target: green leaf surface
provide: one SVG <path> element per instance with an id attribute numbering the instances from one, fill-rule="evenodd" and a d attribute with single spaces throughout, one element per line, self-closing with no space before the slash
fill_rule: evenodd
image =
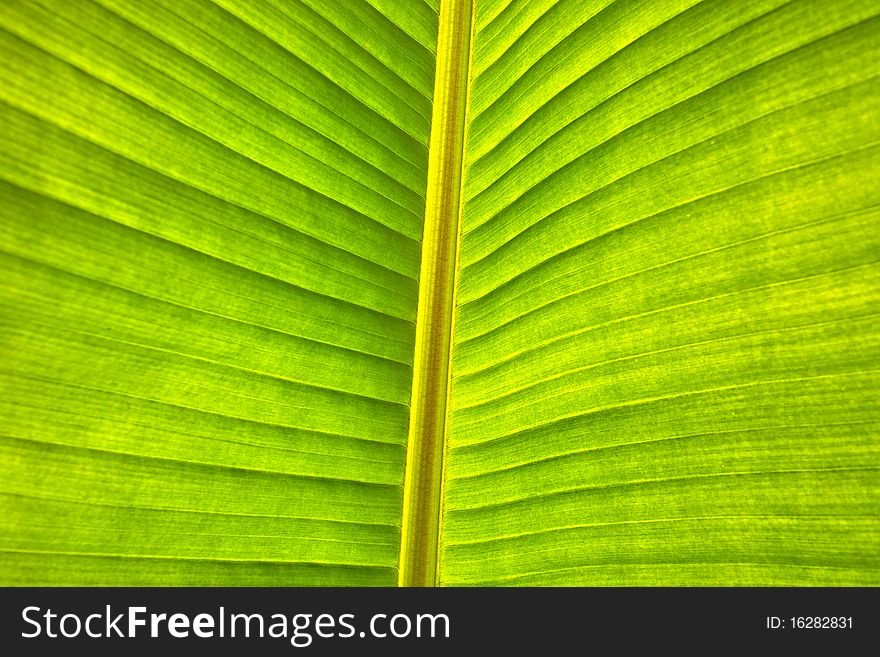
<path id="1" fill-rule="evenodd" d="M 880 66 L 878 6 L 869 2 L 619 2 L 608 3 L 513 3 L 482 23 L 478 6 L 467 150 L 440 577 L 448 585 L 751 585 L 880 584 L 880 446 L 877 441 L 880 382 L 880 187 Z"/>
<path id="2" fill-rule="evenodd" d="M 0 16 L 0 585 L 880 585 L 880 32 L 880 5 L 867 0 L 80 0 L 4 0 Z"/>
<path id="3" fill-rule="evenodd" d="M 3 480 L 0 489 L 2 580 L 8 584 L 392 584 L 396 581 L 403 477 L 435 47 L 424 35 L 438 20 L 426 5 L 420 31 L 398 24 L 364 2 L 351 13 L 332 3 L 78 2 L 3 2 L 1 13 L 3 147 L 0 162 L 2 343 Z"/>

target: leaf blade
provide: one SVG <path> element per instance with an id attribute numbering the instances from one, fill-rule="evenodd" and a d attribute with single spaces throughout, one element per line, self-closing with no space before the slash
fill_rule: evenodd
<path id="1" fill-rule="evenodd" d="M 2 402 L 4 474 L 0 495 L 4 526 L 2 582 L 17 585 L 203 585 L 392 584 L 396 581 L 422 215 L 430 100 L 425 76 L 434 66 L 432 46 L 405 35 L 365 5 L 360 11 L 390 40 L 374 56 L 329 18 L 304 5 L 221 6 L 196 0 L 172 5 L 110 0 L 92 3 L 3 3 L 0 47 L 10 64 L 3 72 L 2 239 Z M 388 60 L 388 47 L 408 55 L 398 62 Z"/>
<path id="2" fill-rule="evenodd" d="M 878 510 L 877 393 L 880 379 L 876 187 L 862 182 L 878 170 L 876 6 L 855 2 L 820 15 L 814 2 L 748 3 L 746 7 L 709 3 L 584 6 L 582 21 L 567 22 L 569 8 L 562 2 L 539 17 L 497 60 L 475 64 L 474 98 L 481 99 L 469 131 L 440 580 L 449 585 L 866 585 L 877 583 Z M 535 38 L 529 31 L 571 36 L 548 42 L 511 68 L 501 63 Z M 477 30 L 475 53 L 490 53 L 494 32 Z"/>

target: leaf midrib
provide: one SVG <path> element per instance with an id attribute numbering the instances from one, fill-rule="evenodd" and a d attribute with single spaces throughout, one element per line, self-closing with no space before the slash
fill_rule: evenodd
<path id="1" fill-rule="evenodd" d="M 420 274 L 414 364 L 406 463 L 398 581 L 399 586 L 433 586 L 437 584 L 441 508 L 450 367 L 458 262 L 460 204 L 469 76 L 473 8 L 471 0 L 453 0 L 441 3 L 435 85 L 429 149 L 425 217 Z"/>

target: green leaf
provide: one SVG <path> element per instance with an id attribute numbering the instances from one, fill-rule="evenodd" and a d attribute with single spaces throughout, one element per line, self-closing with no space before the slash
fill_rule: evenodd
<path id="1" fill-rule="evenodd" d="M 327 3 L 56 2 L 4 2 L 2 6 L 2 233 L 2 452 L 3 582 L 15 584 L 393 584 L 396 580 L 404 465 L 435 46 L 424 33 L 438 18 L 429 7 L 400 26 L 365 3 L 352 13 Z"/>
<path id="2" fill-rule="evenodd" d="M 880 358 L 880 187 L 880 66 L 878 6 L 869 2 L 710 2 L 560 2 L 545 11 L 534 3 L 512 3 L 475 32 L 467 158 L 440 574 L 442 584 L 581 585 L 880 584 L 880 446 L 877 441 Z"/>
<path id="3" fill-rule="evenodd" d="M 558 0 L 179 0 L 5 0 L 0 6 L 0 421 L 0 585 L 880 585 L 880 21 L 880 7 L 868 0 Z"/>

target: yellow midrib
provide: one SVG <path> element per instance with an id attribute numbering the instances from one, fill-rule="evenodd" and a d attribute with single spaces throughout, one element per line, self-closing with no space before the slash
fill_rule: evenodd
<path id="1" fill-rule="evenodd" d="M 425 217 L 419 285 L 419 294 L 405 478 L 398 580 L 399 586 L 434 586 L 437 580 L 442 487 L 452 334 L 454 318 L 460 203 L 472 27 L 472 0 L 442 0 L 440 9 L 436 72 L 428 164 Z"/>

